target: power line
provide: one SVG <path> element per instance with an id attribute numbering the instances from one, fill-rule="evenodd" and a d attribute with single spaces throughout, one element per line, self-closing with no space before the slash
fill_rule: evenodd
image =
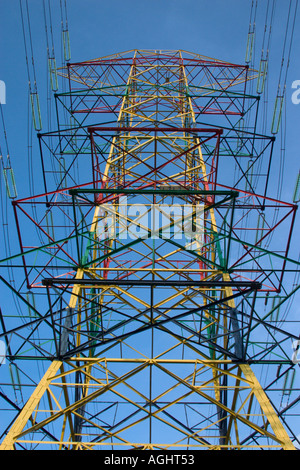
<path id="1" fill-rule="evenodd" d="M 286 86 L 291 53 L 292 49 L 295 26 L 298 4 L 298 0 L 296 0 L 294 9 L 294 13 L 293 17 L 292 26 L 290 25 L 292 13 L 292 6 L 293 0 L 290 0 L 286 25 L 281 63 L 278 82 L 277 93 L 275 101 L 272 124 L 271 129 L 272 134 L 277 134 L 279 130 L 281 122 L 282 116 L 283 105 L 285 97 L 286 91 Z M 288 54 L 286 60 L 286 48 L 288 48 Z M 288 39 L 290 28 L 291 30 L 290 39 Z"/>
<path id="2" fill-rule="evenodd" d="M 28 45 L 28 41 L 26 37 L 26 32 L 25 19 L 22 6 L 22 0 L 19 0 L 19 2 L 21 17 L 23 36 L 24 45 L 29 87 L 30 98 L 31 102 L 32 116 L 35 128 L 38 131 L 42 129 L 42 124 L 40 106 L 35 67 L 32 38 L 30 20 L 30 16 L 28 4 L 28 0 L 25 0 L 27 23 L 27 35 L 29 39 L 29 48 Z M 31 68 L 29 64 L 30 64 L 28 54 L 28 48 L 31 52 Z"/>

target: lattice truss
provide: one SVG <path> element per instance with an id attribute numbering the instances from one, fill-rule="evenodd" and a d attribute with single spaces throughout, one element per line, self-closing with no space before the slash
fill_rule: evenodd
<path id="1" fill-rule="evenodd" d="M 8 343 L 8 359 L 14 382 L 1 385 L 2 408 L 8 408 L 7 433 L 1 448 L 108 449 L 220 449 L 267 448 L 294 449 L 297 442 L 287 411 L 297 403 L 297 395 L 287 388 L 297 366 L 292 360 L 291 341 L 298 339 L 296 325 L 283 323 L 282 310 L 291 294 L 283 284 L 285 270 L 296 271 L 297 263 L 288 257 L 296 209 L 294 205 L 274 199 L 267 194 L 275 138 L 256 133 L 259 98 L 247 93 L 247 84 L 256 78 L 256 73 L 247 67 L 180 51 L 131 51 L 103 58 L 69 65 L 60 71 L 70 90 L 55 94 L 58 120 L 58 130 L 38 135 L 44 188 L 40 194 L 17 200 L 13 204 L 21 250 L 10 259 L 23 276 L 19 289 L 12 291 L 22 306 L 23 317 L 11 319 L 10 312 L 2 312 L 2 336 Z"/>

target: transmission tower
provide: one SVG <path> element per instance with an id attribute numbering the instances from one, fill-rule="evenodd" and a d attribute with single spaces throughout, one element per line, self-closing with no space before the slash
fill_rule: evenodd
<path id="1" fill-rule="evenodd" d="M 22 305 L 23 317 L 11 320 L 10 312 L 2 312 L 2 335 L 9 347 L 7 357 L 13 373 L 18 372 L 20 377 L 1 391 L 2 401 L 16 413 L 8 426 L 0 449 L 122 450 L 135 449 L 171 450 L 228 449 L 295 449 L 295 436 L 285 414 L 290 405 L 280 406 L 271 394 L 288 395 L 292 403 L 290 382 L 298 363 L 292 360 L 291 341 L 298 340 L 297 331 L 285 329 L 279 309 L 294 295 L 282 286 L 287 265 L 295 272 L 298 264 L 288 257 L 296 210 L 295 205 L 277 200 L 268 193 L 275 137 L 258 134 L 259 97 L 248 93 L 247 87 L 258 75 L 246 65 L 239 65 L 183 51 L 135 50 L 83 62 L 69 64 L 57 72 L 67 81 L 68 92 L 56 93 L 57 130 L 38 135 L 44 188 L 39 194 L 13 201 L 20 251 L 12 260 L 22 270 L 25 281 L 13 293 Z M 23 405 L 16 404 L 12 397 L 12 387 L 16 394 L 22 393 Z M 45 370 L 36 380 L 38 364 Z"/>

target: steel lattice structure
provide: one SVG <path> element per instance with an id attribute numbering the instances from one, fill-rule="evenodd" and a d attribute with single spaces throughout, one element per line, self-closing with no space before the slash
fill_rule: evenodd
<path id="1" fill-rule="evenodd" d="M 109 449 L 294 449 L 295 436 L 286 415 L 289 404 L 280 410 L 271 393 L 286 392 L 286 383 L 297 366 L 291 359 L 291 342 L 299 338 L 293 324 L 288 330 L 282 322 L 279 309 L 293 295 L 284 286 L 287 268 L 294 273 L 298 264 L 288 257 L 297 206 L 272 198 L 268 192 L 275 137 L 257 134 L 259 98 L 247 92 L 247 86 L 257 75 L 247 67 L 182 51 L 149 51 L 135 50 L 85 62 L 69 64 L 59 72 L 67 80 L 69 91 L 55 94 L 58 120 L 57 130 L 38 135 L 44 188 L 44 193 L 13 201 L 21 252 L 9 259 L 24 273 L 25 281 L 14 293 L 28 314 L 11 322 L 8 312 L 2 312 L 2 335 L 9 343 L 7 359 L 20 371 L 22 383 L 30 377 L 33 364 L 46 364 L 44 372 L 34 385 L 22 388 L 25 404 L 21 407 L 13 403 L 11 386 L 2 387 L 1 397 L 6 406 L 17 411 L 0 448 Z M 168 222 L 151 230 L 147 222 L 155 220 L 157 207 Z M 259 375 L 266 369 L 265 382 L 260 384 Z M 182 219 L 183 208 L 189 208 L 188 216 Z M 197 224 L 197 210 L 201 216 L 201 226 Z M 293 395 L 290 403 L 297 403 L 298 397 Z M 178 236 L 179 232 L 188 235 L 184 240 Z M 15 393 L 22 392 L 15 383 Z"/>

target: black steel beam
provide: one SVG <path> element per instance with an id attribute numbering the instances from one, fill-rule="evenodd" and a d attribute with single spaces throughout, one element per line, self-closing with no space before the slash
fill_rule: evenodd
<path id="1" fill-rule="evenodd" d="M 96 286 L 153 286 L 158 287 L 162 286 L 186 287 L 196 287 L 215 288 L 219 287 L 221 288 L 225 287 L 240 288 L 249 288 L 253 290 L 257 290 L 261 289 L 262 285 L 260 282 L 252 281 L 245 282 L 239 281 L 187 281 L 153 280 L 127 280 L 113 279 L 109 280 L 105 279 L 72 279 L 50 278 L 45 278 L 41 281 L 44 286 L 62 285 L 71 285 Z"/>

